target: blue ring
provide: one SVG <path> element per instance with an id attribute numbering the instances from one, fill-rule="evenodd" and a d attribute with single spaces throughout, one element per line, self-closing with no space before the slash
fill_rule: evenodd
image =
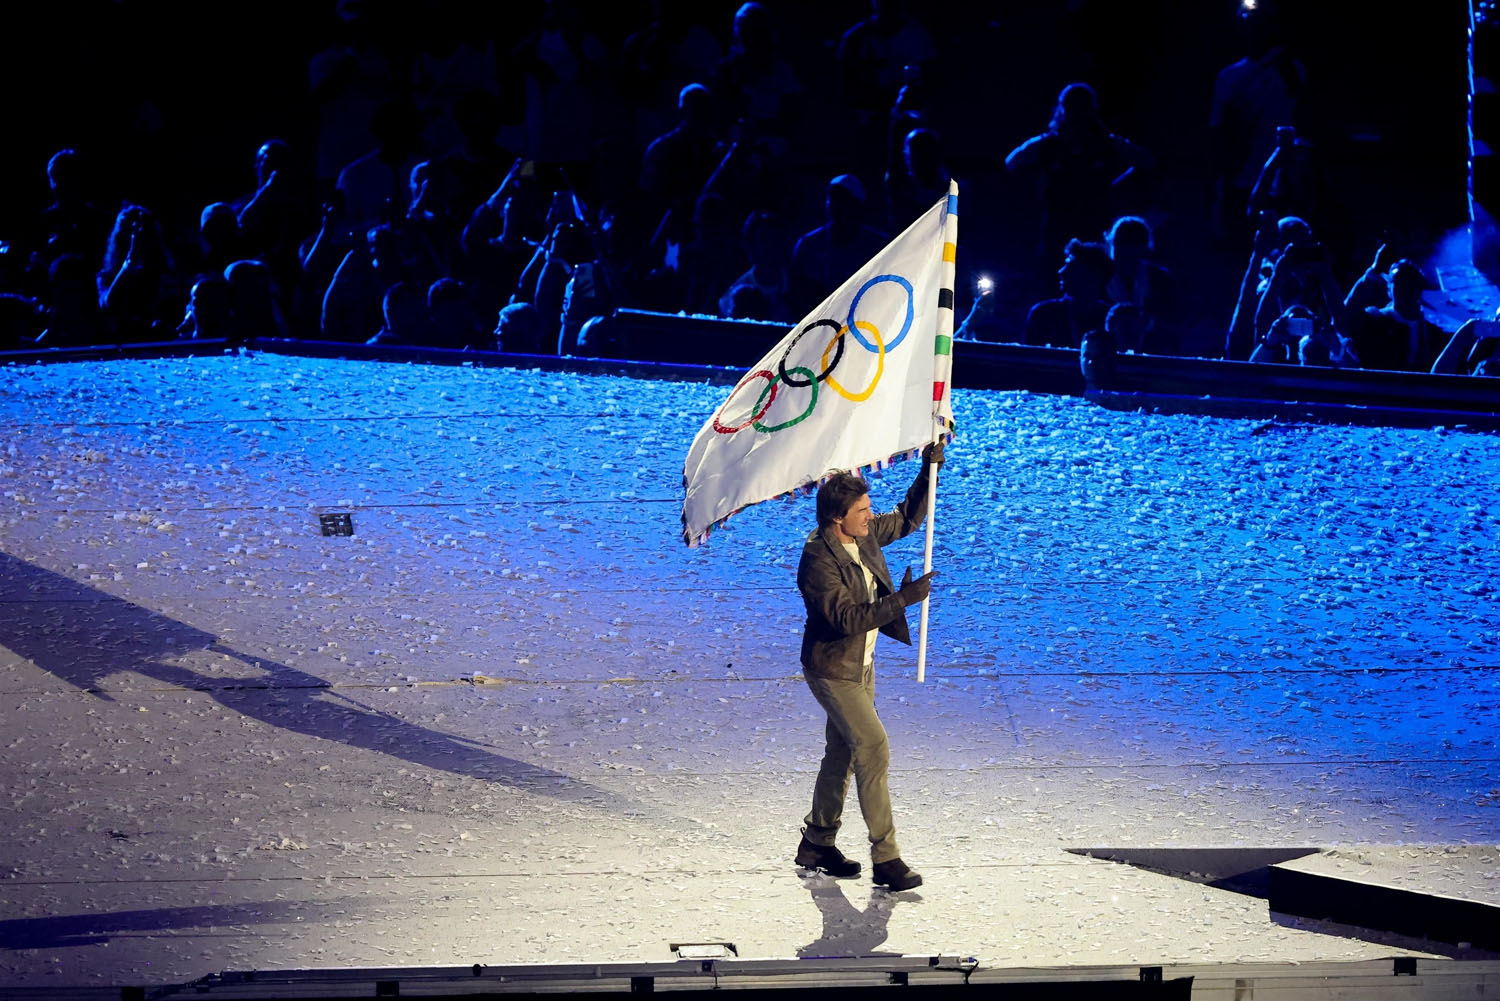
<path id="1" fill-rule="evenodd" d="M 886 352 L 894 350 L 901 342 L 910 330 L 914 317 L 914 294 L 912 286 L 908 280 L 898 275 L 887 274 L 876 276 L 868 280 L 859 290 L 853 298 L 849 310 L 846 324 L 849 332 L 867 351 L 878 354 L 880 349 L 869 341 L 857 327 L 855 321 L 855 311 L 864 293 L 878 283 L 888 281 L 898 283 L 907 292 L 907 304 L 905 317 L 900 331 L 894 339 L 886 343 L 884 347 Z"/>

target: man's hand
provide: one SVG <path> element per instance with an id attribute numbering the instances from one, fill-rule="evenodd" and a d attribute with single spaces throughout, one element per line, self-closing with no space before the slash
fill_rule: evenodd
<path id="1" fill-rule="evenodd" d="M 940 440 L 928 444 L 924 449 L 922 455 L 924 463 L 940 468 L 943 464 L 945 460 L 944 453 L 944 443 Z"/>
<path id="2" fill-rule="evenodd" d="M 918 578 L 913 579 L 909 565 L 904 575 L 898 594 L 906 607 L 921 603 L 929 596 L 931 581 L 937 574 L 936 570 L 931 571 Z"/>

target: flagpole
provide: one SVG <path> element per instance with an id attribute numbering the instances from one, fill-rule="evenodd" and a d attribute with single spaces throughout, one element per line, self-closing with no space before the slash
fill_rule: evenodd
<path id="1" fill-rule="evenodd" d="M 942 410 L 950 389 L 952 361 L 952 337 L 954 329 L 954 304 L 958 203 L 958 187 L 955 180 L 950 179 L 942 249 L 942 284 L 940 289 L 936 333 L 934 343 L 934 369 L 932 441 L 937 443 L 948 429 Z M 928 470 L 928 490 L 923 573 L 930 573 L 932 569 L 935 525 L 935 511 L 938 467 L 934 466 Z M 918 646 L 917 681 L 924 684 L 930 599 L 930 592 L 921 605 Z"/>

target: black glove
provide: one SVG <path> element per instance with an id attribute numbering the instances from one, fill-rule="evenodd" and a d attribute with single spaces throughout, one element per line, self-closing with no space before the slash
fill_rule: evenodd
<path id="1" fill-rule="evenodd" d="M 922 455 L 924 463 L 937 467 L 941 467 L 945 460 L 944 453 L 944 443 L 940 440 L 928 444 L 924 449 Z"/>
<path id="2" fill-rule="evenodd" d="M 928 597 L 932 578 L 936 576 L 937 570 L 931 571 L 913 580 L 909 565 L 904 575 L 900 588 L 897 593 L 906 608 L 920 603 Z"/>

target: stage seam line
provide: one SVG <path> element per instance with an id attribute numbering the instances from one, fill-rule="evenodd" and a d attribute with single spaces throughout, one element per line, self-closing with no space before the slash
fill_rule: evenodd
<path id="1" fill-rule="evenodd" d="M 154 693 L 191 692 L 207 694 L 230 691 L 368 690 L 409 689 L 424 687 L 483 687 L 487 685 L 548 686 L 570 686 L 769 683 L 798 684 L 803 680 L 801 675 L 713 677 L 611 677 L 607 678 L 541 679 L 480 674 L 478 683 L 470 678 L 425 680 L 412 682 L 349 682 L 308 685 L 229 684 L 218 686 L 178 686 L 127 688 L 83 688 L 0 690 L 0 695 L 124 695 Z M 1479 665 L 1471 667 L 1430 666 L 1367 668 L 1294 668 L 1271 670 L 1203 670 L 1123 672 L 1062 671 L 945 673 L 936 680 L 959 678 L 970 680 L 1050 678 L 1128 679 L 1162 677 L 1260 676 L 1268 678 L 1312 674 L 1324 676 L 1392 675 L 1406 673 L 1464 673 L 1500 670 L 1500 665 Z"/>
<path id="2" fill-rule="evenodd" d="M 525 873 L 518 873 L 394 874 L 349 875 L 339 874 L 308 876 L 221 877 L 115 880 L 86 879 L 72 880 L 7 880 L 5 885 L 48 886 L 113 886 L 242 883 L 322 883 L 326 881 L 411 880 L 432 881 L 462 879 L 520 880 L 565 877 L 606 877 L 626 875 L 633 877 L 663 875 L 702 875 L 701 869 L 654 869 L 642 871 L 616 869 Z M 1108 860 L 1075 856 L 1079 861 L 1050 860 L 1026 862 L 967 863 L 962 865 L 924 864 L 924 869 L 1022 869 L 1074 867 L 1098 862 L 1111 866 L 1118 865 Z M 756 867 L 723 870 L 724 875 L 737 875 L 784 871 L 780 864 L 769 863 Z M 7 921 L 43 920 L 47 918 L 12 918 Z M 788 864 L 785 868 L 795 870 L 796 866 Z"/>

